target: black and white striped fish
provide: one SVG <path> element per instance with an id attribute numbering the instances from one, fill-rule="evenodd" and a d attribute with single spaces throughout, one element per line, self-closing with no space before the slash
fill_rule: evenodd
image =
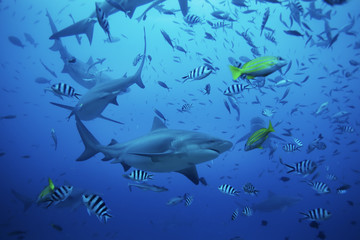
<path id="1" fill-rule="evenodd" d="M 232 25 L 229 24 L 224 23 L 226 22 L 218 22 L 212 23 L 214 22 L 207 21 L 208 24 L 214 29 L 224 28 Z"/>
<path id="2" fill-rule="evenodd" d="M 112 217 L 109 213 L 109 209 L 106 207 L 105 203 L 101 197 L 97 195 L 93 194 L 87 195 L 85 194 L 81 196 L 84 204 L 87 208 L 88 213 L 90 216 L 92 212 L 94 214 L 98 217 L 99 221 L 107 223 L 108 219 Z"/>
<path id="3" fill-rule="evenodd" d="M 236 95 L 242 92 L 246 89 L 249 89 L 249 85 L 238 84 L 234 84 L 229 87 L 224 91 L 224 95 L 231 96 Z"/>
<path id="4" fill-rule="evenodd" d="M 316 191 L 318 192 L 316 193 L 323 194 L 330 193 L 331 191 L 328 185 L 322 182 L 311 182 L 311 181 L 307 183 L 311 186 L 312 186 L 312 188 Z"/>
<path id="5" fill-rule="evenodd" d="M 286 152 L 291 152 L 300 151 L 301 146 L 290 143 L 286 143 L 288 144 L 283 145 L 282 149 Z"/>
<path id="6" fill-rule="evenodd" d="M 231 220 L 233 221 L 238 217 L 239 213 L 239 209 L 237 209 L 239 208 L 235 209 L 233 213 L 232 212 Z"/>
<path id="7" fill-rule="evenodd" d="M 302 220 L 321 221 L 326 220 L 330 218 L 332 214 L 328 210 L 321 208 L 317 208 L 309 211 L 305 213 L 300 212 L 300 214 L 304 215 L 306 217 L 299 219 L 300 223 Z"/>
<path id="8" fill-rule="evenodd" d="M 265 36 L 265 38 L 276 45 L 277 45 L 277 42 L 275 38 L 273 33 L 266 33 Z"/>
<path id="9" fill-rule="evenodd" d="M 248 193 L 248 194 L 257 196 L 257 194 L 259 191 L 255 189 L 255 188 L 252 183 L 248 183 L 244 185 L 243 188 L 244 192 Z"/>
<path id="10" fill-rule="evenodd" d="M 191 108 L 192 108 L 192 104 L 187 103 L 183 105 L 181 109 L 181 112 L 190 112 Z"/>
<path id="11" fill-rule="evenodd" d="M 193 70 L 186 76 L 182 77 L 184 80 L 184 82 L 188 80 L 200 80 L 208 76 L 212 73 L 212 69 L 205 65 L 198 67 Z"/>
<path id="12" fill-rule="evenodd" d="M 242 214 L 249 217 L 253 215 L 253 209 L 252 209 L 249 207 L 244 207 L 242 211 Z"/>
<path id="13" fill-rule="evenodd" d="M 326 178 L 331 181 L 336 181 L 337 179 L 336 175 L 332 174 L 327 174 Z"/>
<path id="14" fill-rule="evenodd" d="M 295 172 L 299 174 L 305 175 L 306 176 L 313 173 L 316 169 L 317 168 L 317 164 L 314 162 L 310 160 L 303 160 L 303 161 L 295 163 L 295 165 L 293 166 L 287 164 L 283 164 L 286 166 L 290 168 L 291 170 L 290 169 L 287 173 Z"/>
<path id="15" fill-rule="evenodd" d="M 225 194 L 227 194 L 233 196 L 238 196 L 240 192 L 240 191 L 235 190 L 235 188 L 227 184 L 224 184 L 218 187 L 219 191 L 220 191 Z"/>
<path id="16" fill-rule="evenodd" d="M 49 207 L 54 203 L 56 204 L 62 201 L 64 201 L 71 195 L 73 188 L 73 186 L 69 186 L 66 185 L 59 187 L 54 190 L 54 192 L 52 192 L 48 201 L 47 200 L 48 204 L 47 207 Z"/>
<path id="17" fill-rule="evenodd" d="M 107 16 L 105 16 L 105 13 L 102 8 L 101 9 L 99 5 L 96 1 L 95 5 L 96 7 L 96 14 L 98 22 L 101 27 L 108 36 L 109 41 L 111 42 L 110 30 L 109 23 L 107 19 Z"/>
<path id="18" fill-rule="evenodd" d="M 355 132 L 354 128 L 352 126 L 346 125 L 344 126 L 339 126 L 339 129 L 343 132 L 351 133 Z"/>
<path id="19" fill-rule="evenodd" d="M 51 86 L 51 89 L 53 93 L 61 98 L 62 98 L 62 96 L 70 97 L 74 97 L 78 99 L 82 95 L 77 93 L 76 93 L 74 88 L 71 86 L 67 84 L 63 83 L 58 83 Z M 47 90 L 49 90 L 48 88 Z"/>
<path id="20" fill-rule="evenodd" d="M 150 179 L 153 179 L 153 175 L 152 174 L 148 174 L 148 173 L 142 170 L 135 170 L 128 175 L 124 175 L 124 177 L 135 181 L 141 182 L 146 181 Z"/>
<path id="21" fill-rule="evenodd" d="M 300 146 L 304 146 L 303 145 L 302 141 L 297 138 L 293 138 L 294 142 L 299 146 L 302 147 Z"/>
<path id="22" fill-rule="evenodd" d="M 192 14 L 188 14 L 184 17 L 184 21 L 190 26 L 194 26 L 193 25 L 201 22 L 202 21 L 200 17 Z"/>
<path id="23" fill-rule="evenodd" d="M 184 203 L 186 207 L 191 205 L 193 203 L 194 197 L 191 195 L 187 193 L 184 195 Z"/>

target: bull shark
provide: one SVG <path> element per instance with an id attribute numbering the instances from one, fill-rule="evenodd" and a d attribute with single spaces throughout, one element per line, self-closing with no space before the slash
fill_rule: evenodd
<path id="1" fill-rule="evenodd" d="M 255 203 L 252 207 L 255 211 L 268 212 L 279 210 L 285 211 L 287 208 L 295 204 L 301 200 L 301 198 L 297 197 L 293 197 L 278 195 L 272 192 L 268 192 L 268 198 L 265 200 L 261 202 Z"/>
<path id="2" fill-rule="evenodd" d="M 155 172 L 177 172 L 182 174 L 198 186 L 199 180 L 196 165 L 214 159 L 232 147 L 232 143 L 228 141 L 213 137 L 207 134 L 183 130 L 178 130 L 168 129 L 160 119 L 156 117 L 154 118 L 151 132 L 143 136 L 124 143 L 119 143 L 113 139 L 109 145 L 101 145 L 75 114 L 77 128 L 85 147 L 84 151 L 76 161 L 84 161 L 99 153 L 103 153 L 105 157 L 101 160 L 106 161 L 114 159 L 111 163 L 121 163 L 125 172 L 131 167 L 146 171 Z"/>
<path id="3" fill-rule="evenodd" d="M 51 102 L 51 104 L 67 109 L 72 111 L 69 118 L 74 114 L 82 120 L 90 120 L 94 119 L 98 117 L 114 122 L 122 124 L 122 123 L 108 118 L 102 115 L 101 114 L 107 106 L 110 103 L 118 105 L 116 98 L 121 93 L 126 92 L 129 87 L 135 83 L 141 88 L 145 88 L 141 78 L 142 71 L 146 58 L 144 57 L 137 71 L 133 76 L 127 77 L 125 76 L 121 78 L 112 80 L 108 80 L 103 82 L 99 82 L 92 88 L 81 97 L 75 107 L 65 105 L 57 103 Z M 144 28 L 144 56 L 146 56 L 146 33 Z"/>
<path id="4" fill-rule="evenodd" d="M 96 22 L 96 13 L 94 10 L 90 15 L 90 16 L 75 23 L 59 31 L 54 32 L 50 37 L 50 39 L 59 39 L 63 37 L 77 35 L 82 34 L 86 34 L 86 35 L 91 45 L 92 42 L 94 25 Z M 137 7 L 138 7 L 152 2 L 156 0 L 106 0 L 99 4 L 99 6 L 103 11 L 106 16 L 109 16 L 119 11 L 123 12 L 131 19 Z M 179 2 L 180 8 L 184 16 L 188 13 L 188 0 L 178 0 Z"/>

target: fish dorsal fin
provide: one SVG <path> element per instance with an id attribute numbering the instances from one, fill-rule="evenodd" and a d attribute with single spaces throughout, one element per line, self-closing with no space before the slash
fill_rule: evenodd
<path id="1" fill-rule="evenodd" d="M 118 143 L 115 139 L 112 139 L 110 143 L 107 145 L 110 146 L 114 145 Z"/>
<path id="2" fill-rule="evenodd" d="M 154 117 L 153 123 L 151 131 L 155 131 L 155 130 L 163 128 L 167 128 L 165 124 L 157 117 Z"/>
<path id="3" fill-rule="evenodd" d="M 93 58 L 90 56 L 87 62 L 87 64 L 91 65 L 92 64 L 94 63 Z"/>
<path id="4" fill-rule="evenodd" d="M 199 179 L 197 170 L 195 165 L 191 166 L 187 168 L 177 171 L 176 172 L 180 173 L 185 176 L 191 181 L 195 184 L 198 185 L 199 183 Z"/>

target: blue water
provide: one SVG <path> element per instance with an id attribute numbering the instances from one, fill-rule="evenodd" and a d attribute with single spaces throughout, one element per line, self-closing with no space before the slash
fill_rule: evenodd
<path id="1" fill-rule="evenodd" d="M 258 11 L 248 14 L 242 14 L 247 8 L 239 8 L 227 1 L 211 1 L 216 10 L 226 11 L 236 20 L 231 28 L 212 29 L 206 20 L 218 22 L 210 13 L 214 11 L 208 1 L 189 1 L 190 12 L 204 20 L 190 28 L 184 21 L 177 1 L 164 1 L 163 8 L 175 10 L 175 15 L 165 15 L 154 9 L 149 10 L 145 22 L 135 20 L 150 4 L 138 7 L 131 19 L 121 11 L 108 17 L 111 35 L 120 38 L 119 42 L 105 43 L 107 36 L 99 24 L 95 24 L 92 45 L 83 34 L 80 46 L 73 36 L 62 38 L 62 45 L 79 60 L 86 62 L 89 57 L 106 59 L 102 65 L 97 65 L 98 70 L 112 69 L 104 73 L 114 79 L 135 73 L 138 68 L 132 64 L 136 55 L 143 52 L 143 27 L 147 34 L 147 54 L 152 57 L 152 62 L 146 61 L 142 74 L 145 90 L 133 84 L 127 92 L 116 97 L 120 106 L 108 105 L 102 115 L 126 123 L 121 125 L 100 119 L 83 122 L 101 144 L 108 144 L 112 138 L 122 143 L 147 134 L 151 129 L 155 107 L 165 115 L 168 128 L 204 132 L 230 141 L 235 145 L 216 159 L 196 166 L 200 177 L 206 178 L 209 186 L 195 185 L 179 173 L 153 173 L 155 179 L 147 183 L 167 187 L 169 191 L 160 193 L 135 189 L 130 193 L 121 165 L 100 161 L 103 157 L 101 153 L 84 162 L 75 161 L 84 148 L 73 117 L 67 121 L 68 111 L 49 104 L 53 102 L 75 106 L 78 99 L 66 97 L 62 100 L 43 89 L 59 82 L 70 84 L 82 95 L 88 91 L 65 73 L 61 73 L 64 63 L 58 52 L 49 49 L 55 41 L 48 38 L 52 34 L 46 14 L 47 9 L 59 30 L 71 25 L 70 12 L 77 21 L 87 17 L 95 10 L 94 1 L 0 1 L 1 38 L 0 123 L 1 134 L 0 157 L 1 194 L 0 239 L 247 239 L 319 239 L 319 232 L 323 232 L 327 239 L 360 239 L 359 142 L 359 65 L 349 63 L 350 59 L 360 64 L 359 51 L 359 1 L 353 0 L 343 5 L 330 6 L 319 0 L 315 1 L 317 8 L 332 12 L 328 21 L 333 37 L 354 18 L 356 23 L 345 32 L 341 32 L 331 47 L 315 45 L 322 40 L 318 37 L 324 30 L 324 20 L 310 19 L 306 14 L 311 1 L 299 1 L 305 10 L 300 19 L 313 30 L 302 29 L 295 21 L 291 29 L 303 33 L 303 37 L 287 35 L 283 30 L 288 30 L 279 20 L 279 15 L 290 26 L 290 10 L 286 7 L 287 1 L 281 4 L 247 2 L 249 8 Z M 235 96 L 240 110 L 239 122 L 233 107 L 230 115 L 223 103 L 229 99 L 222 92 L 234 83 L 230 74 L 228 57 L 239 59 L 242 55 L 254 60 L 251 48 L 238 33 L 248 31 L 261 56 L 280 56 L 293 64 L 284 77 L 278 71 L 268 76 L 264 87 L 251 89 Z M 50 176 L 56 186 L 68 184 L 102 196 L 113 217 L 104 225 L 93 215 L 88 215 L 83 204 L 74 209 L 66 208 L 37 206 L 36 200 Z M 269 119 L 274 124 L 275 135 L 285 140 L 268 139 L 276 150 L 271 157 L 269 147 L 244 152 L 245 141 L 234 144 L 251 130 L 250 119 L 261 116 L 267 128 Z M 230 221 L 234 209 L 253 205 L 267 199 L 270 191 L 282 196 L 295 197 L 301 200 L 288 207 L 269 212 L 255 211 L 252 217 L 239 216 L 235 221 Z M 305 177 L 292 173 L 287 174 L 287 167 L 280 164 L 279 157 L 289 165 L 307 159 L 314 161 L 324 160 L 313 175 Z M 203 58 L 210 59 L 219 70 L 202 80 L 182 83 L 181 78 L 195 68 L 204 64 Z M 310 220 L 299 223 L 300 213 L 322 207 L 332 213 L 331 218 L 320 222 L 319 230 L 309 226 Z M 265 9 L 270 8 L 270 16 L 266 26 L 274 30 L 277 45 L 265 39 L 264 32 L 260 37 L 260 29 Z M 185 193 L 194 195 L 194 202 L 186 208 L 183 203 L 174 206 L 166 206 L 167 200 Z M 332 193 L 319 196 L 304 180 L 312 180 L 328 183 Z M 321 133 L 328 148 L 306 153 L 306 147 Z M 283 151 L 282 144 L 293 143 L 293 137 L 300 139 L 304 145 L 299 151 L 287 153 Z M 238 197 L 222 194 L 217 188 L 226 182 L 242 192 Z M 186 54 L 173 49 L 164 39 L 159 30 L 166 30 L 175 45 L 179 45 L 188 50 Z M 241 188 L 250 181 L 260 192 L 257 196 L 246 195 Z M 34 204 L 24 213 L 22 200 L 12 194 L 13 189 Z M 276 88 L 274 81 L 287 78 L 300 84 Z M 328 102 L 328 111 L 316 116 L 314 113 L 323 102 Z M 330 116 L 344 110 L 350 114 L 337 122 Z M 18 37 L 26 47 L 16 46 L 9 41 L 8 36 Z M 36 48 L 25 40 L 24 33 L 29 33 L 38 44 Z M 50 129 L 55 129 L 59 145 L 55 151 Z M 345 194 L 338 194 L 336 188 L 346 184 L 351 186 Z M 193 104 L 190 112 L 179 112 L 184 102 Z M 275 109 L 272 118 L 261 115 L 264 108 Z M 340 126 L 350 126 L 356 130 L 352 133 L 335 130 Z M 51 80 L 51 84 L 40 84 L 34 81 L 38 76 Z M 56 79 L 41 65 L 40 59 L 57 74 Z M 289 86 L 290 90 L 284 105 L 278 101 Z M 201 91 L 207 83 L 211 85 L 211 95 L 204 95 Z M 163 81 L 170 87 L 169 91 L 158 85 L 157 81 Z M 212 34 L 216 41 L 205 39 L 205 32 Z M 337 181 L 327 180 L 328 173 L 337 176 Z M 285 136 L 285 129 L 291 129 L 292 136 Z M 193 29 L 194 36 L 188 34 L 183 29 Z M 279 179 L 285 176 L 291 178 L 286 183 Z M 61 231 L 54 228 L 52 223 L 62 227 Z M 261 104 L 253 104 L 257 97 Z M 260 223 L 264 220 L 269 223 L 265 226 Z M 311 35 L 313 40 L 305 45 Z M 181 61 L 174 62 L 174 55 Z M 301 83 L 308 76 L 308 80 Z"/>

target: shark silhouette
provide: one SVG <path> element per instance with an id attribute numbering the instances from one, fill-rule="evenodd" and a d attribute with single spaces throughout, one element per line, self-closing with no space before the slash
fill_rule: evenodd
<path id="1" fill-rule="evenodd" d="M 221 154 L 232 147 L 232 143 L 228 141 L 213 137 L 207 134 L 189 131 L 168 129 L 160 119 L 155 117 L 153 122 L 152 131 L 146 135 L 124 143 L 119 143 L 113 139 L 110 144 L 106 146 L 100 144 L 75 114 L 77 128 L 85 147 L 84 151 L 77 161 L 84 161 L 101 152 L 105 157 L 101 160 L 106 161 L 114 159 L 113 163 L 121 163 L 125 171 L 132 167 L 146 171 L 157 172 L 176 172 L 181 173 L 197 185 L 199 181 L 196 165 L 216 158 Z"/>

